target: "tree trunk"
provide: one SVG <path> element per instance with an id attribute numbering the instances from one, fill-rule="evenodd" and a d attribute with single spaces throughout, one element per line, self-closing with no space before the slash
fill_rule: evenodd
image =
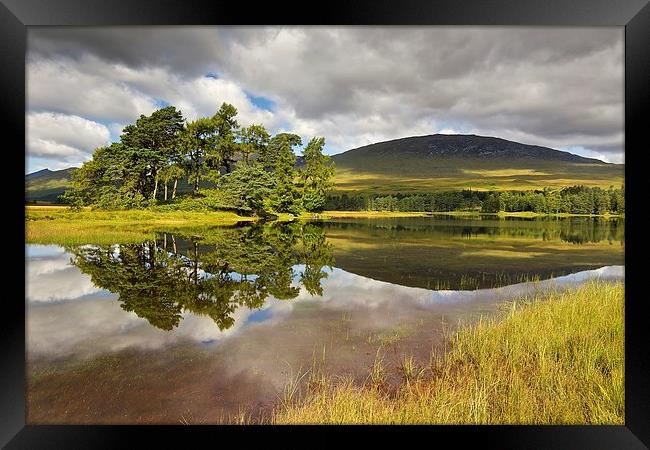
<path id="1" fill-rule="evenodd" d="M 173 187 L 172 196 L 171 198 L 174 199 L 176 195 L 177 186 L 178 180 L 178 178 L 175 178 Z"/>
<path id="2" fill-rule="evenodd" d="M 167 201 L 168 199 L 168 184 L 169 183 L 165 182 L 164 187 L 164 200 Z"/>
<path id="3" fill-rule="evenodd" d="M 156 174 L 155 178 L 155 182 L 153 194 L 152 198 L 155 199 L 156 199 L 157 192 L 158 186 L 158 175 Z"/>
<path id="4" fill-rule="evenodd" d="M 194 192 L 197 193 L 198 193 L 199 189 L 199 180 L 198 176 L 197 176 L 194 181 Z"/>

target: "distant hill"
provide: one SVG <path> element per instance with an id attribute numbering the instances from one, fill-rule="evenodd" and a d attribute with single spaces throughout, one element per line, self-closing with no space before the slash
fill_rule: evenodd
<path id="1" fill-rule="evenodd" d="M 493 137 L 470 135 L 435 135 L 411 137 L 377 143 L 357 148 L 331 156 L 336 165 L 335 189 L 340 192 L 405 193 L 468 189 L 481 190 L 525 190 L 578 185 L 607 187 L 611 185 L 618 187 L 624 182 L 624 165 L 608 163 L 545 147 L 524 144 Z M 45 169 L 26 175 L 26 201 L 55 201 L 68 185 L 73 168 L 56 171 Z M 184 180 L 178 186 L 178 192 L 186 192 L 191 189 Z M 300 155 L 297 159 L 297 167 L 305 164 Z"/>
<path id="2" fill-rule="evenodd" d="M 47 169 L 41 170 L 25 175 L 25 189 L 26 201 L 31 202 L 37 201 L 42 202 L 49 202 L 56 203 L 59 195 L 62 194 L 69 184 L 71 178 L 71 174 L 76 168 L 72 167 L 61 170 L 54 171 Z"/>
<path id="3" fill-rule="evenodd" d="M 610 185 L 620 186 L 623 181 L 624 166 L 605 162 L 545 147 L 524 144 L 493 137 L 470 135 L 434 135 L 410 137 L 372 144 L 350 150 L 332 157 L 338 170 L 335 182 L 337 191 L 396 192 L 425 192 L 439 190 L 471 189 L 482 190 L 504 189 L 521 190 L 566 186 L 578 184 L 606 187 Z"/>

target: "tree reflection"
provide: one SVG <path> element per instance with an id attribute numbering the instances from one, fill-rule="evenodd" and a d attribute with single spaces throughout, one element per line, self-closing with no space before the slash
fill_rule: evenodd
<path id="1" fill-rule="evenodd" d="M 118 294 L 122 309 L 133 312 L 159 329 L 170 330 L 178 326 L 185 311 L 211 318 L 222 331 L 234 325 L 234 313 L 240 307 L 255 309 L 261 308 L 269 296 L 282 300 L 294 299 L 300 294 L 300 284 L 312 295 L 322 295 L 321 280 L 327 277 L 326 266 L 331 268 L 334 262 L 332 245 L 327 242 L 322 228 L 317 224 L 290 223 L 227 229 L 204 230 L 198 237 L 187 238 L 166 234 L 156 240 L 137 244 L 103 246 L 89 245 L 68 247 L 67 251 L 73 254 L 72 263 L 91 277 L 93 284 Z M 293 268 L 302 264 L 304 268 L 301 272 Z"/>

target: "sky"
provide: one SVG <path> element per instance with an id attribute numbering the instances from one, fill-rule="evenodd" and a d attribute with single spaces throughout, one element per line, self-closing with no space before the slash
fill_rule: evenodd
<path id="1" fill-rule="evenodd" d="M 188 120 L 213 115 L 224 101 L 236 106 L 241 126 L 262 123 L 271 133 L 292 132 L 301 136 L 304 144 L 313 136 L 325 136 L 328 155 L 373 143 L 403 137 L 441 133 L 491 136 L 563 150 L 616 163 L 624 162 L 624 76 L 622 27 L 581 28 L 539 27 L 368 27 L 290 27 L 178 27 L 28 27 L 26 134 L 26 173 L 46 168 L 53 170 L 76 166 L 91 158 L 94 149 L 118 140 L 124 126 L 166 105 L 175 105 Z"/>

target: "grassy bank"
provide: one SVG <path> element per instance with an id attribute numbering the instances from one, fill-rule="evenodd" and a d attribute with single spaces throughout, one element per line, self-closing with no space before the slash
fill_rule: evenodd
<path id="1" fill-rule="evenodd" d="M 423 217 L 435 215 L 444 215 L 466 217 L 491 216 L 497 217 L 517 217 L 524 218 L 547 217 L 602 217 L 604 218 L 625 217 L 621 214 L 605 214 L 599 215 L 560 213 L 555 214 L 539 213 L 529 211 L 519 212 L 484 213 L 480 211 L 451 211 L 429 212 L 385 211 L 365 211 L 324 211 L 320 213 L 304 213 L 299 217 L 305 219 L 361 218 L 387 218 L 410 217 Z"/>
<path id="2" fill-rule="evenodd" d="M 93 243 L 100 244 L 142 242 L 153 237 L 156 231 L 176 231 L 196 227 L 224 226 L 233 225 L 241 221 L 252 221 L 256 218 L 239 216 L 235 213 L 222 211 L 216 212 L 164 211 L 137 210 L 119 211 L 95 211 L 91 210 L 73 211 L 65 207 L 43 206 L 26 206 L 26 242 L 46 244 L 54 243 L 61 244 L 74 244 Z"/>
<path id="3" fill-rule="evenodd" d="M 517 303 L 502 317 L 482 321 L 472 327 L 460 329 L 451 341 L 449 352 L 433 359 L 429 367 L 416 367 L 411 360 L 405 360 L 402 366 L 405 382 L 396 389 L 386 388 L 380 364 L 373 368 L 365 385 L 357 386 L 349 380 L 334 380 L 322 375 L 312 377 L 308 391 L 302 399 L 286 402 L 276 412 L 273 419 L 275 423 L 425 423 L 448 424 L 624 424 L 624 290 L 623 283 L 590 282 L 574 290 L 552 294 L 542 301 L 534 299 Z"/>
<path id="4" fill-rule="evenodd" d="M 430 216 L 432 213 L 424 212 L 412 212 L 390 211 L 324 211 L 320 213 L 304 213 L 298 217 L 301 219 L 325 219 L 323 220 L 338 218 L 387 218 L 410 217 L 421 217 Z"/>

